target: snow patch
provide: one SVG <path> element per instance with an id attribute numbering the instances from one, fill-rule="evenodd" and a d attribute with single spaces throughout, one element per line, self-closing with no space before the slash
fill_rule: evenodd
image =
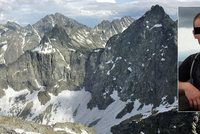
<path id="1" fill-rule="evenodd" d="M 71 48 L 68 48 L 68 50 L 72 52 L 76 52 L 76 50 Z"/>
<path id="2" fill-rule="evenodd" d="M 82 128 L 81 133 L 82 134 L 89 134 L 84 130 Z"/>
<path id="3" fill-rule="evenodd" d="M 174 97 L 174 103 L 173 104 L 169 104 L 166 100 L 167 96 L 164 96 L 162 99 L 162 100 L 159 106 L 154 109 L 158 111 L 158 113 L 166 112 L 171 110 L 177 108 L 178 104 L 178 102 L 177 97 Z"/>
<path id="4" fill-rule="evenodd" d="M 88 44 L 92 44 L 92 41 L 88 39 L 86 39 L 86 41 Z"/>
<path id="5" fill-rule="evenodd" d="M 54 20 L 52 16 L 50 16 L 51 21 L 52 23 L 51 22 L 53 28 L 55 26 L 55 24 Z"/>
<path id="6" fill-rule="evenodd" d="M 130 67 L 128 67 L 128 69 L 131 73 L 132 72 L 132 68 Z"/>
<path id="7" fill-rule="evenodd" d="M 54 38 L 49 39 L 55 41 L 57 40 Z"/>
<path id="8" fill-rule="evenodd" d="M 6 45 L 4 45 L 0 48 L 4 51 L 6 51 L 8 46 Z"/>
<path id="9" fill-rule="evenodd" d="M 18 91 L 16 91 L 12 88 L 9 85 L 7 89 L 3 89 L 4 93 L 5 91 L 5 97 L 4 95 L 1 99 L 0 97 L 0 113 L 1 115 L 14 116 L 12 115 L 16 116 L 18 112 L 19 113 L 23 108 L 24 104 L 22 103 L 16 103 L 16 97 L 26 94 L 30 93 L 30 91 L 26 89 Z"/>
<path id="10" fill-rule="evenodd" d="M 2 45 L 3 44 L 7 44 L 7 41 L 4 41 L 0 43 Z"/>
<path id="11" fill-rule="evenodd" d="M 39 34 L 35 28 L 33 27 L 32 27 L 34 32 L 38 37 L 38 42 L 42 41 L 41 40 L 41 38 Z"/>
<path id="12" fill-rule="evenodd" d="M 141 67 L 144 67 L 144 63 L 140 64 L 143 66 Z"/>
<path id="13" fill-rule="evenodd" d="M 64 57 L 60 51 L 58 50 L 60 49 L 56 49 L 57 51 L 60 55 L 62 59 L 62 60 L 66 62 Z"/>
<path id="14" fill-rule="evenodd" d="M 57 84 L 53 86 L 55 87 L 53 88 L 58 88 L 60 86 Z"/>
<path id="15" fill-rule="evenodd" d="M 20 36 L 22 40 L 22 45 L 21 43 L 22 49 L 22 51 L 25 46 L 25 35 L 26 37 L 27 33 L 22 33 L 23 36 Z"/>
<path id="16" fill-rule="evenodd" d="M 100 49 L 97 49 L 93 51 L 96 52 L 96 53 L 100 51 Z"/>
<path id="17" fill-rule="evenodd" d="M 111 50 L 111 46 L 106 48 L 108 48 L 108 50 Z"/>
<path id="18" fill-rule="evenodd" d="M 70 134 L 77 134 L 77 133 L 66 127 L 64 128 L 54 128 L 54 131 L 64 131 Z"/>
<path id="19" fill-rule="evenodd" d="M 113 31 L 114 29 L 114 34 L 118 34 L 118 33 L 113 25 L 112 26 Z"/>
<path id="20" fill-rule="evenodd" d="M 165 61 L 165 58 L 161 58 L 161 61 Z"/>
<path id="21" fill-rule="evenodd" d="M 107 71 L 107 75 L 110 75 L 110 71 L 112 71 L 114 69 L 115 65 L 114 63 L 111 69 Z"/>
<path id="22" fill-rule="evenodd" d="M 115 62 L 122 59 L 122 57 L 117 57 L 115 61 Z"/>
<path id="23" fill-rule="evenodd" d="M 71 70 L 70 64 L 68 64 L 67 67 L 68 70 Z"/>
<path id="24" fill-rule="evenodd" d="M 118 96 L 118 91 L 114 90 L 112 94 L 110 95 L 112 99 L 113 98 L 115 100 L 119 100 L 120 98 Z"/>
<path id="25" fill-rule="evenodd" d="M 17 128 L 15 129 L 14 130 L 14 131 L 20 134 L 39 134 L 41 133 L 31 132 L 26 132 L 26 131 L 22 129 Z"/>
<path id="26" fill-rule="evenodd" d="M 108 64 L 113 63 L 111 64 L 115 63 L 111 60 L 108 61 L 104 63 L 107 64 Z"/>
<path id="27" fill-rule="evenodd" d="M 155 24 L 154 26 L 150 28 L 150 30 L 154 28 L 162 27 L 162 24 Z"/>
<path id="28" fill-rule="evenodd" d="M 40 45 L 33 49 L 33 50 L 31 51 L 36 52 L 44 54 L 48 54 L 56 52 L 54 51 L 56 50 L 52 47 L 53 46 L 48 43 L 44 43 L 44 45 Z"/>
<path id="29" fill-rule="evenodd" d="M 79 41 L 80 42 L 84 43 L 85 41 L 85 37 L 79 34 L 78 33 L 76 37 Z"/>
<path id="30" fill-rule="evenodd" d="M 167 49 L 169 47 L 167 46 L 162 45 L 163 48 Z"/>

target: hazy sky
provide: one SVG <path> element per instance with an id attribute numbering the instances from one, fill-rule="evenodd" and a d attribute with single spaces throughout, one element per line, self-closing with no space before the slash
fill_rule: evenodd
<path id="1" fill-rule="evenodd" d="M 9 20 L 14 21 L 22 25 L 30 24 L 34 23 L 46 15 L 58 12 L 63 14 L 68 17 L 74 18 L 80 22 L 89 26 L 93 26 L 105 19 L 111 20 L 116 18 L 120 18 L 123 16 L 128 15 L 137 18 L 144 14 L 148 10 L 149 10 L 152 5 L 158 4 L 164 7 L 165 11 L 174 19 L 176 19 L 177 13 L 177 6 L 183 6 L 185 5 L 190 6 L 199 4 L 198 0 L 0 0 L 0 23 L 4 23 Z"/>
<path id="2" fill-rule="evenodd" d="M 200 4 L 199 7 L 179 7 L 178 12 L 179 10 L 178 14 L 179 18 L 179 27 L 186 27 L 190 28 L 193 27 L 193 19 L 197 13 L 200 13 Z"/>

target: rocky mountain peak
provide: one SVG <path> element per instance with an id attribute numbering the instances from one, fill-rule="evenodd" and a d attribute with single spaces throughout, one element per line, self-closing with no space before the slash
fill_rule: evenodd
<path id="1" fill-rule="evenodd" d="M 152 6 L 150 10 L 146 12 L 144 16 L 152 19 L 163 19 L 164 17 L 168 17 L 169 19 L 169 16 L 167 15 L 162 7 L 158 5 L 153 5 L 155 6 Z"/>
<path id="2" fill-rule="evenodd" d="M 172 74 L 166 73 L 168 69 L 174 70 L 176 67 L 176 62 L 175 58 L 176 52 L 176 43 L 175 39 L 176 31 L 176 23 L 167 16 L 163 15 L 164 11 L 161 7 L 156 5 L 151 8 L 147 13 L 137 20 L 132 23 L 123 33 L 112 37 L 107 43 L 105 51 L 102 54 L 104 58 L 100 66 L 105 65 L 102 72 L 102 69 L 95 71 L 97 75 L 92 78 L 93 79 L 101 80 L 91 88 L 92 92 L 101 92 L 101 98 L 103 99 L 98 98 L 99 94 L 91 102 L 88 106 L 94 107 L 97 105 L 100 109 L 104 109 L 108 106 L 112 99 L 111 95 L 114 91 L 112 90 L 117 90 L 121 100 L 127 101 L 129 99 L 134 100 L 139 99 L 141 103 L 146 104 L 150 102 L 146 100 L 152 99 L 151 103 L 154 107 L 159 106 L 165 94 L 169 94 L 168 95 L 167 101 L 171 103 L 174 102 L 175 91 L 176 77 L 173 77 L 174 71 Z M 124 80 L 126 84 L 124 85 L 120 82 Z M 169 81 L 174 81 L 169 85 Z M 108 76 L 102 78 L 100 76 Z M 89 89 L 91 85 L 89 85 L 87 89 Z M 104 102 L 103 96 L 106 98 Z M 174 63 L 172 67 L 171 63 Z M 96 88 L 98 84 L 99 88 Z M 98 102 L 95 100 L 101 100 Z M 102 92 L 107 92 L 103 94 Z M 118 117 L 120 117 L 120 113 Z M 171 89 L 167 90 L 164 89 Z"/>
<path id="3" fill-rule="evenodd" d="M 69 18 L 65 16 L 64 15 L 59 13 L 54 13 L 56 14 L 51 14 L 46 16 L 37 22 L 33 25 L 35 28 L 39 30 L 39 32 L 43 33 L 47 33 L 52 30 L 55 25 L 57 24 L 59 26 L 64 27 L 69 30 L 67 31 L 69 32 L 73 31 L 75 29 L 82 28 L 86 28 L 86 26 L 82 24 L 71 18 Z"/>
<path id="4" fill-rule="evenodd" d="M 59 17 L 68 18 L 62 14 L 58 12 L 57 12 L 53 15 Z"/>
<path id="5" fill-rule="evenodd" d="M 54 21 L 59 22 L 56 24 L 62 23 L 60 24 L 64 24 L 64 26 L 79 26 L 77 27 L 82 26 L 82 27 L 86 26 L 82 24 L 71 18 L 67 17 L 66 16 L 62 14 L 57 12 L 58 13 L 52 14 L 52 17 L 56 20 Z"/>
<path id="6" fill-rule="evenodd" d="M 163 7 L 159 5 L 155 5 L 151 7 L 151 11 L 157 12 L 161 12 L 165 13 Z"/>
<path id="7" fill-rule="evenodd" d="M 104 20 L 99 24 L 96 26 L 102 28 L 110 26 L 110 21 L 106 20 Z"/>
<path id="8" fill-rule="evenodd" d="M 5 26 L 10 29 L 13 30 L 17 30 L 21 28 L 21 26 L 15 22 L 11 21 L 8 21 Z"/>
<path id="9" fill-rule="evenodd" d="M 175 26 L 176 24 L 176 22 L 175 22 L 167 15 L 162 7 L 158 5 L 154 5 L 156 6 L 152 6 L 150 10 L 146 12 L 143 16 L 130 25 L 129 30 L 127 28 L 127 32 L 131 32 L 133 30 L 137 30 L 134 32 L 138 33 L 142 33 L 144 34 L 136 34 L 136 36 L 141 36 L 142 37 L 137 39 L 142 40 L 141 38 L 146 38 L 145 34 L 149 33 L 147 32 L 152 32 L 154 30 L 158 31 L 162 31 L 164 29 L 169 29 L 169 27 L 174 27 L 171 29 L 176 31 L 174 24 Z"/>

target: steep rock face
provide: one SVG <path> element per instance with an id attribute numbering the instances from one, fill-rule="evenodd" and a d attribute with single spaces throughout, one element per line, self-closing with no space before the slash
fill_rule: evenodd
<path id="1" fill-rule="evenodd" d="M 50 38 L 45 35 L 41 41 L 40 45 L 31 50 L 26 51 L 16 62 L 14 62 L 7 67 L 5 67 L 7 72 L 7 81 L 4 79 L 1 80 L 4 81 L 13 88 L 18 91 L 27 87 L 30 89 L 39 89 L 43 87 L 47 90 L 49 90 L 55 93 L 59 90 L 59 91 L 67 89 L 70 90 L 77 90 L 76 88 L 80 86 L 83 81 L 85 73 L 84 71 L 85 61 L 84 55 L 80 51 L 76 51 L 75 49 L 70 48 L 70 39 L 65 35 L 63 39 L 62 29 L 61 31 L 55 29 L 52 30 L 52 33 L 49 33 Z M 60 82 L 63 87 L 65 87 L 64 89 L 58 86 Z M 54 87 L 55 86 L 58 88 L 54 89 Z M 0 71 L 4 73 L 6 71 Z"/>
<path id="2" fill-rule="evenodd" d="M 168 134 L 189 134 L 196 131 L 197 132 L 199 132 L 198 127 L 199 129 L 198 122 L 199 115 L 196 113 L 179 113 L 175 111 L 170 111 L 168 112 L 160 113 L 160 114 L 148 117 L 148 118 L 141 120 L 137 120 L 133 119 L 136 117 L 131 117 L 131 118 L 126 120 L 122 122 L 118 125 L 113 127 L 112 128 L 111 130 L 113 134 L 134 134 L 149 133 Z"/>
<path id="3" fill-rule="evenodd" d="M 153 104 L 153 108 L 159 106 L 162 101 L 163 97 L 166 96 L 166 101 L 171 104 L 175 101 L 174 98 L 176 95 L 176 53 L 177 55 L 176 36 L 175 38 L 177 32 L 176 27 L 176 23 L 171 20 L 168 15 L 166 15 L 162 7 L 156 5 L 149 11 L 143 16 L 130 25 L 130 27 L 121 34 L 115 36 L 110 39 L 107 43 L 107 45 L 103 53 L 97 55 L 96 59 L 100 59 L 99 65 L 95 68 L 92 75 L 88 76 L 87 80 L 96 80 L 93 84 L 86 82 L 86 88 L 91 92 L 93 97 L 88 106 L 91 108 L 97 106 L 101 109 L 105 109 L 112 101 L 112 98 L 109 96 L 116 90 L 121 100 L 126 101 L 131 100 L 132 102 L 137 99 L 144 105 Z M 170 72 L 167 70 L 171 70 Z"/>
<path id="4" fill-rule="evenodd" d="M 25 28 L 22 27 L 15 23 L 12 23 L 10 22 L 6 24 L 1 26 L 0 28 L 3 32 L 1 33 L 0 40 L 0 64 L 7 64 L 11 63 L 15 61 L 27 50 L 31 49 L 37 45 L 38 43 L 39 45 L 40 40 L 37 34 L 37 31 L 34 30 L 32 26 L 30 26 L 30 25 Z"/>

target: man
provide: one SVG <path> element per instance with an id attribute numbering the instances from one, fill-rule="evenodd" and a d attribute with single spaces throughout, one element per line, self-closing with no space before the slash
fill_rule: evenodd
<path id="1" fill-rule="evenodd" d="M 200 110 L 200 53 L 195 53 L 197 54 L 193 54 L 186 58 L 180 66 L 179 69 L 179 75 L 178 90 L 179 94 L 180 94 L 184 93 L 186 97 L 189 102 L 189 108 L 184 109 L 180 109 L 180 104 L 179 106 L 179 110 L 193 111 Z M 198 40 L 199 44 L 200 42 L 200 13 L 194 17 L 193 24 L 194 29 L 193 32 L 194 38 Z M 179 95 L 179 105 L 181 100 L 181 98 Z M 192 82 L 189 82 L 190 79 L 192 79 Z"/>

